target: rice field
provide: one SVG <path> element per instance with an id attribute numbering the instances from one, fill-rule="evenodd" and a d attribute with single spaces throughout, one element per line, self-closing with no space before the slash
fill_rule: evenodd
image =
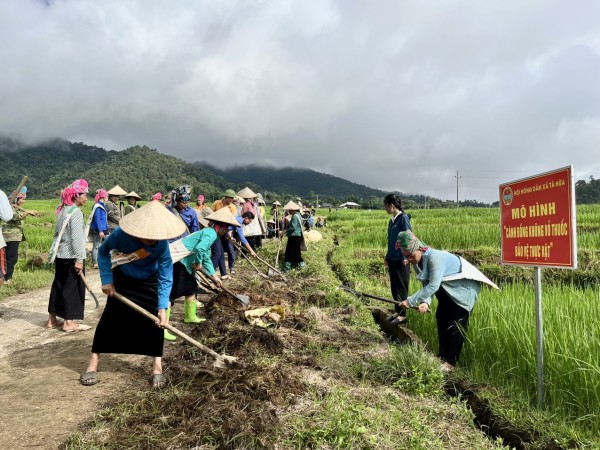
<path id="1" fill-rule="evenodd" d="M 500 230 L 498 209 L 409 210 L 414 233 L 432 247 L 458 253 L 472 262 L 501 287 L 501 291 L 484 288 L 470 320 L 467 343 L 461 357 L 460 366 L 470 380 L 499 388 L 515 399 L 534 406 L 537 400 L 536 371 L 534 288 L 532 280 L 533 268 L 500 266 Z M 598 282 L 600 278 L 600 206 L 586 205 L 578 208 L 577 217 L 580 267 L 576 270 L 543 269 L 542 276 L 544 345 L 545 408 L 558 417 L 593 433 L 600 434 L 600 288 Z M 332 262 L 344 282 L 352 283 L 357 290 L 390 298 L 388 275 L 383 263 L 386 250 L 388 215 L 383 211 L 358 211 L 342 210 L 328 215 L 328 226 L 336 233 L 339 245 L 334 252 Z M 437 333 L 434 314 L 420 315 L 411 311 L 409 315 L 409 325 L 425 342 L 434 353 L 437 349 Z M 412 275 L 410 293 L 415 292 L 421 286 Z"/>
<path id="2" fill-rule="evenodd" d="M 500 230 L 498 209 L 411 210 L 413 230 L 420 238 L 433 247 L 459 253 L 472 262 L 501 287 L 501 292 L 484 288 L 471 318 L 467 342 L 460 360 L 461 370 L 473 381 L 498 387 L 515 399 L 533 406 L 536 402 L 535 316 L 532 269 L 500 265 Z M 545 387 L 546 409 L 566 421 L 600 435 L 600 286 L 600 206 L 578 206 L 577 216 L 580 269 L 574 270 L 542 269 L 545 348 Z M 363 211 L 339 210 L 328 215 L 328 227 L 337 237 L 338 244 L 330 261 L 344 283 L 351 283 L 358 290 L 389 298 L 389 279 L 383 262 L 387 237 L 387 222 L 390 218 L 383 210 Z M 41 217 L 27 217 L 25 224 L 26 242 L 21 244 L 20 257 L 11 286 L 4 286 L 0 292 L 2 297 L 22 290 L 49 285 L 54 273 L 50 268 L 32 268 L 27 263 L 33 256 L 47 252 L 50 246 L 55 223 L 55 201 L 38 201 L 28 200 L 24 207 L 42 212 Z M 434 315 L 420 315 L 410 311 L 409 317 L 410 328 L 417 332 L 434 353 L 437 348 L 437 336 Z M 91 210 L 93 202 L 89 200 L 84 209 L 86 216 Z M 418 289 L 417 281 L 412 278 L 410 292 Z"/>

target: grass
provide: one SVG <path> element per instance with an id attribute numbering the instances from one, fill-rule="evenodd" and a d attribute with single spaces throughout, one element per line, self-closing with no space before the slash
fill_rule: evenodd
<path id="1" fill-rule="evenodd" d="M 298 401 L 278 406 L 277 421 L 267 434 L 225 430 L 226 410 L 218 409 L 212 429 L 197 430 L 180 416 L 179 404 L 195 405 L 201 386 L 197 380 L 183 383 L 158 395 L 154 392 L 133 392 L 97 415 L 87 428 L 73 433 L 64 446 L 70 449 L 139 447 L 156 449 L 181 443 L 172 437 L 181 435 L 186 443 L 211 448 L 355 448 L 501 448 L 498 442 L 490 441 L 473 427 L 472 416 L 461 402 L 445 400 L 441 393 L 443 380 L 435 368 L 437 361 L 420 346 L 397 348 L 384 342 L 363 302 L 337 288 L 341 281 L 351 283 L 356 290 L 389 297 L 389 281 L 383 263 L 387 217 L 382 211 L 340 211 L 328 216 L 329 227 L 321 230 L 325 238 L 303 254 L 307 268 L 290 272 L 287 294 L 294 314 L 311 318 L 303 334 L 305 341 L 285 343 L 306 359 L 315 358 L 325 385 L 309 383 Z M 555 282 L 544 287 L 548 409 L 542 412 L 535 409 L 535 368 L 533 340 L 533 296 L 527 282 L 516 282 L 502 283 L 503 292 L 483 291 L 472 321 L 458 376 L 490 386 L 483 390 L 504 416 L 517 423 L 536 426 L 543 438 L 552 437 L 558 442 L 598 443 L 598 375 L 597 322 L 599 315 L 598 290 Z M 482 259 L 497 252 L 492 232 L 497 215 L 493 210 L 459 211 L 418 211 L 412 219 L 419 236 L 434 246 L 469 251 Z M 263 368 L 264 375 L 284 368 L 297 376 L 306 368 L 265 352 L 255 352 L 246 363 Z M 434 315 L 423 316 L 410 312 L 410 326 L 424 339 L 426 347 L 434 352 L 437 346 Z M 595 268 L 593 252 L 596 240 L 586 230 L 580 250 L 589 253 L 590 268 Z M 583 226 L 591 231 L 599 216 L 589 208 L 583 208 Z M 270 242 L 261 251 L 262 258 L 274 261 L 276 242 Z M 33 270 L 23 288 L 36 279 L 42 284 L 45 270 Z M 217 376 L 210 385 L 222 395 L 230 395 Z M 45 228 L 38 241 L 43 248 L 51 227 L 39 222 L 38 227 Z M 466 224 L 458 228 L 447 224 L 455 222 Z M 284 391 L 288 387 L 284 381 L 278 388 Z M 444 246 L 445 239 L 457 248 Z M 231 399 L 243 399 L 238 392 Z M 218 345 L 215 339 L 206 344 Z"/>
<path id="2" fill-rule="evenodd" d="M 414 213 L 412 220 L 413 228 L 418 236 L 432 246 L 464 254 L 471 260 L 479 258 L 487 262 L 478 265 L 489 274 L 489 269 L 501 269 L 493 272 L 495 281 L 502 286 L 502 292 L 484 289 L 471 318 L 467 344 L 461 358 L 461 366 L 471 381 L 497 386 L 521 408 L 534 412 L 536 401 L 536 377 L 534 296 L 530 270 L 514 267 L 504 268 L 487 255 L 499 255 L 499 235 L 498 210 L 464 209 L 458 210 L 421 210 Z M 599 244 L 597 226 L 600 210 L 596 205 L 578 208 L 581 213 L 579 224 L 579 250 L 587 264 L 577 271 L 543 270 L 543 305 L 544 311 L 546 412 L 556 417 L 558 422 L 592 436 L 600 434 L 600 354 L 597 323 L 600 317 L 600 292 L 596 286 L 600 279 L 597 269 L 600 259 L 595 246 Z M 344 280 L 359 290 L 389 298 L 389 283 L 383 264 L 388 216 L 382 211 L 342 211 L 328 221 L 330 227 L 336 230 L 339 244 L 332 262 Z M 424 316 L 409 311 L 411 328 L 421 337 L 432 352 L 437 350 L 437 333 L 433 314 Z M 413 275 L 410 292 L 416 291 L 420 287 Z"/>

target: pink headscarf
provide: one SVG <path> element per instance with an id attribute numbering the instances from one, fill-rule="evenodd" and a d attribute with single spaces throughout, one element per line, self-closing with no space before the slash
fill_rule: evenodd
<path id="1" fill-rule="evenodd" d="M 161 192 L 158 192 L 152 196 L 151 199 L 151 200 L 156 201 L 160 201 L 162 200 L 162 196 Z"/>
<path id="2" fill-rule="evenodd" d="M 199 201 L 204 202 L 205 198 L 204 195 L 200 194 L 201 195 L 198 195 L 197 201 Z"/>
<path id="3" fill-rule="evenodd" d="M 106 190 L 104 189 L 100 189 L 96 191 L 96 195 L 94 201 L 97 202 L 101 199 L 105 199 L 108 198 L 108 194 Z"/>
<path id="4" fill-rule="evenodd" d="M 72 183 L 61 192 L 61 203 L 58 207 L 56 213 L 57 215 L 61 211 L 64 206 L 69 206 L 73 205 L 73 200 L 80 195 L 88 192 L 88 184 L 86 180 L 82 179 L 78 179 Z"/>

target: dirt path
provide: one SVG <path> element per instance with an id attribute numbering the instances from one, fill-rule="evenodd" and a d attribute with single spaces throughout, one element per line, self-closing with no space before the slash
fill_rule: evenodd
<path id="1" fill-rule="evenodd" d="M 87 279 L 100 302 L 100 308 L 96 310 L 94 302 L 90 295 L 86 298 L 85 323 L 94 326 L 90 331 L 67 333 L 45 328 L 50 287 L 7 298 L 0 303 L 0 448 L 21 449 L 38 448 L 55 450 L 78 424 L 90 418 L 100 405 L 121 389 L 129 385 L 139 387 L 146 383 L 145 375 L 150 361 L 145 357 L 110 355 L 103 357 L 100 364 L 99 383 L 92 387 L 85 387 L 79 384 L 79 373 L 84 370 L 90 350 L 96 324 L 100 318 L 106 299 L 100 288 L 98 271 L 89 271 Z"/>

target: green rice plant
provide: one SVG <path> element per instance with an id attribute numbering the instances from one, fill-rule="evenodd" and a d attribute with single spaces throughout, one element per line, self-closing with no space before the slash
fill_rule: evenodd
<path id="1" fill-rule="evenodd" d="M 412 216 L 413 231 L 425 242 L 433 247 L 457 252 L 466 251 L 486 261 L 481 267 L 508 280 L 497 279 L 502 291 L 484 288 L 472 315 L 460 364 L 471 380 L 497 386 L 512 395 L 517 403 L 534 406 L 536 402 L 536 374 L 535 317 L 532 269 L 499 265 L 500 238 L 498 209 L 464 209 L 457 210 L 418 210 Z M 600 434 L 600 355 L 598 323 L 600 316 L 600 293 L 596 284 L 599 278 L 600 209 L 596 204 L 578 207 L 578 236 L 580 259 L 585 265 L 576 271 L 543 269 L 543 291 L 546 410 L 592 433 Z M 386 251 L 387 215 L 382 211 L 342 211 L 328 221 L 339 243 L 331 259 L 342 280 L 358 290 L 390 298 L 389 281 L 382 263 Z M 437 331 L 434 316 L 437 302 L 433 300 L 432 314 L 422 315 L 409 310 L 409 326 L 418 334 L 433 353 L 437 352 Z M 415 292 L 421 286 L 412 275 L 410 292 Z"/>

